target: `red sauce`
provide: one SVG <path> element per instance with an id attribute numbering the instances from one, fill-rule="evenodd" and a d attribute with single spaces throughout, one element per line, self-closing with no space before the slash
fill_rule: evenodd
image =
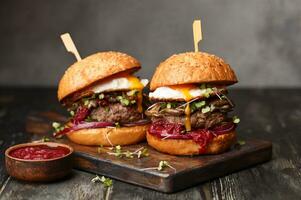
<path id="1" fill-rule="evenodd" d="M 51 147 L 46 145 L 35 145 L 37 146 L 32 146 L 22 147 L 12 150 L 9 154 L 10 156 L 21 159 L 30 160 L 44 160 L 57 158 L 62 157 L 70 153 L 70 150 L 67 148 L 60 146 L 55 147 Z"/>
<path id="2" fill-rule="evenodd" d="M 215 137 L 219 135 L 225 134 L 235 128 L 235 126 L 233 123 L 229 123 L 215 128 L 211 130 L 205 129 L 199 129 L 183 134 L 185 131 L 185 127 L 180 124 L 176 124 L 167 122 L 163 120 L 161 120 L 153 122 L 149 129 L 149 133 L 163 139 L 163 138 L 170 139 L 191 139 L 200 145 L 199 152 L 202 153 L 206 152 L 206 149 L 209 142 Z"/>

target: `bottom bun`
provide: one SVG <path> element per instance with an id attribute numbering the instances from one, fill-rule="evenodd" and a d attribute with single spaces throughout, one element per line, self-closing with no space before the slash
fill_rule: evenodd
<path id="1" fill-rule="evenodd" d="M 68 134 L 67 135 L 68 138 L 75 143 L 85 145 L 100 145 L 107 146 L 126 145 L 135 144 L 144 140 L 145 140 L 146 131 L 148 130 L 149 126 L 150 125 L 141 125 L 139 126 L 130 127 L 112 128 L 99 128 L 83 129 L 72 132 Z"/>
<path id="2" fill-rule="evenodd" d="M 237 138 L 236 137 L 236 131 L 232 131 L 225 134 L 215 137 L 208 145 L 205 152 L 200 153 L 199 151 L 200 147 L 197 143 L 192 140 L 180 139 L 166 139 L 162 140 L 162 139 L 156 136 L 147 133 L 147 140 L 148 144 L 157 150 L 161 152 L 167 153 L 173 155 L 189 155 L 212 154 L 217 154 L 222 153 L 228 150 L 232 145 L 236 143 Z"/>

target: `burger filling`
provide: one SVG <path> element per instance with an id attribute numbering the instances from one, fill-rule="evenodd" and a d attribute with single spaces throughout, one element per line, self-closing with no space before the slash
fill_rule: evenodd
<path id="1" fill-rule="evenodd" d="M 132 126 L 143 125 L 149 123 L 143 112 L 142 90 L 145 85 L 139 82 L 139 79 L 128 75 L 124 77 L 118 77 L 101 84 L 76 93 L 71 96 L 62 103 L 67 107 L 67 108 L 71 116 L 66 126 L 62 127 L 57 127 L 54 135 L 57 136 L 65 134 L 76 130 L 90 128 L 102 128 L 107 127 L 118 128 L 124 126 Z"/>
<path id="2" fill-rule="evenodd" d="M 227 133 L 235 129 L 235 125 L 238 121 L 236 117 L 233 119 L 227 114 L 233 109 L 234 105 L 226 95 L 227 91 L 224 87 L 212 87 L 209 85 L 202 84 L 201 86 L 185 86 L 175 87 L 171 88 L 179 92 L 176 99 L 163 99 L 158 96 L 154 98 L 155 92 L 151 93 L 150 98 L 154 103 L 147 109 L 145 113 L 151 120 L 152 124 L 149 130 L 149 133 L 163 139 L 192 139 L 200 145 L 200 152 L 205 152 L 208 144 L 213 138 L 219 135 Z M 199 89 L 206 92 L 196 96 L 192 96 L 189 91 L 197 89 L 194 87 L 199 87 Z M 182 99 L 178 98 L 182 95 Z"/>

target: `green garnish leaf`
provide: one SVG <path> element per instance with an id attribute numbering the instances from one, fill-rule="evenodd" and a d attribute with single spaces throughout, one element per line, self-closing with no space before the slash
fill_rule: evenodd
<path id="1" fill-rule="evenodd" d="M 237 116 L 235 116 L 231 119 L 233 119 L 233 123 L 237 124 L 241 121 L 240 120 Z"/>
<path id="2" fill-rule="evenodd" d="M 162 171 L 163 170 L 167 167 L 174 169 L 176 172 L 176 169 L 172 166 L 168 163 L 170 162 L 164 161 L 160 161 L 158 166 L 157 169 L 158 171 Z"/>
<path id="3" fill-rule="evenodd" d="M 52 127 L 56 129 L 61 127 L 61 124 L 57 122 L 53 122 L 52 125 Z"/>
<path id="4" fill-rule="evenodd" d="M 55 130 L 55 132 L 58 132 L 64 129 L 64 125 L 63 127 L 60 123 L 56 122 L 54 122 L 53 121 L 52 126 Z"/>
<path id="5" fill-rule="evenodd" d="M 160 171 L 161 171 L 166 167 L 168 166 L 168 162 L 166 161 L 160 161 L 157 169 Z"/>
<path id="6" fill-rule="evenodd" d="M 194 104 L 196 108 L 200 108 L 204 106 L 205 106 L 206 102 L 204 101 L 198 101 L 200 102 L 195 102 Z"/>
<path id="7" fill-rule="evenodd" d="M 124 106 L 128 106 L 130 103 L 131 102 L 127 99 L 125 98 L 121 98 L 123 99 L 120 99 L 120 103 Z"/>
<path id="8" fill-rule="evenodd" d="M 104 94 L 102 93 L 98 95 L 99 100 L 100 99 L 104 99 Z"/>
<path id="9" fill-rule="evenodd" d="M 50 138 L 46 137 L 45 135 L 42 139 L 42 142 L 49 142 L 50 140 Z"/>
<path id="10" fill-rule="evenodd" d="M 121 146 L 119 145 L 117 145 L 114 150 L 117 157 L 122 157 Z"/>
<path id="11" fill-rule="evenodd" d="M 103 175 L 101 178 L 101 182 L 105 185 L 103 186 L 110 187 L 114 184 L 113 183 L 112 179 L 104 177 Z"/>
<path id="12" fill-rule="evenodd" d="M 144 157 L 145 157 L 149 156 L 148 149 L 146 148 L 141 149 L 143 150 L 138 151 L 137 157 L 139 158 Z"/>
<path id="13" fill-rule="evenodd" d="M 93 183 L 100 182 L 106 187 L 110 187 L 114 184 L 113 183 L 112 179 L 104 177 L 105 176 L 99 177 L 97 174 L 96 177 L 95 177 L 91 180 Z"/>
<path id="14" fill-rule="evenodd" d="M 84 105 L 87 106 L 89 105 L 89 100 L 87 99 L 85 100 L 84 101 Z"/>
<path id="15" fill-rule="evenodd" d="M 242 140 L 238 140 L 237 143 L 241 146 L 245 145 L 246 143 L 246 142 Z"/>
<path id="16" fill-rule="evenodd" d="M 133 158 L 133 154 L 129 151 L 127 151 L 124 153 L 127 158 Z"/>
<path id="17" fill-rule="evenodd" d="M 116 128 L 120 128 L 121 127 L 119 123 L 120 122 L 116 122 L 115 125 Z"/>
<path id="18" fill-rule="evenodd" d="M 132 152 L 127 150 L 128 151 L 122 151 L 122 149 L 120 145 L 117 146 L 112 149 L 113 152 L 106 152 L 110 155 L 113 155 L 117 157 L 122 158 L 124 155 L 127 158 L 134 158 L 136 155 L 140 160 L 140 158 L 149 156 L 148 149 L 143 147 L 140 148 Z"/>
<path id="19" fill-rule="evenodd" d="M 201 112 L 204 114 L 210 112 L 210 110 L 211 110 L 209 106 L 204 107 L 206 108 L 202 108 Z"/>
<path id="20" fill-rule="evenodd" d="M 72 109 L 70 112 L 71 117 L 72 116 L 76 115 L 75 114 L 75 113 Z"/>

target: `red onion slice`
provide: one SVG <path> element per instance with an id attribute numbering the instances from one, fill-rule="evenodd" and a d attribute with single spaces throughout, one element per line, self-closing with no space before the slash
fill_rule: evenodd
<path id="1" fill-rule="evenodd" d="M 104 128 L 110 126 L 114 126 L 114 123 L 108 122 L 82 122 L 78 124 L 72 124 L 72 126 L 71 127 L 67 127 L 63 129 L 63 130 L 56 133 L 54 133 L 54 135 L 55 137 L 66 134 L 70 132 L 83 129 L 92 128 Z"/>

